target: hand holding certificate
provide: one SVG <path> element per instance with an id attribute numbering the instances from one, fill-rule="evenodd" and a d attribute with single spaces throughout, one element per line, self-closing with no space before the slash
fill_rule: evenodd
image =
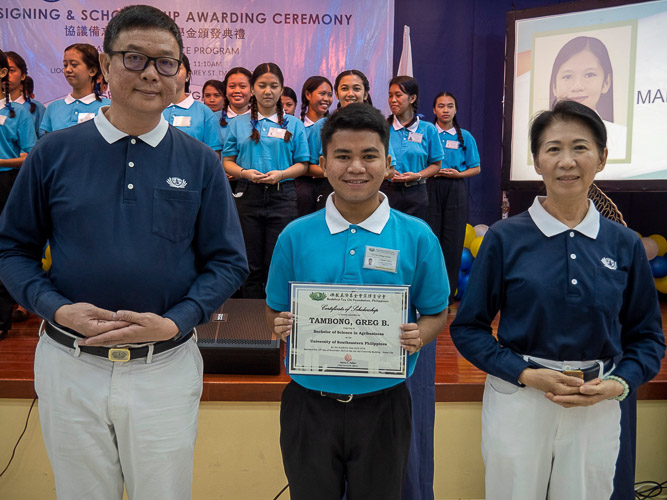
<path id="1" fill-rule="evenodd" d="M 291 311 L 293 315 L 293 330 L 290 338 L 289 373 L 307 375 L 319 374 L 349 376 L 405 378 L 407 367 L 407 352 L 400 346 L 400 325 L 408 322 L 409 286 L 348 285 L 301 283 L 291 283 Z"/>

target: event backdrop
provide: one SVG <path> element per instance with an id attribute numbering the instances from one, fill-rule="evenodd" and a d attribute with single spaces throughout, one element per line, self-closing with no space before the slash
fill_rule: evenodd
<path id="1" fill-rule="evenodd" d="M 315 2 L 306 0 L 247 0 L 243 2 L 227 0 L 141 0 L 165 11 L 180 27 L 186 53 L 192 63 L 192 93 L 198 99 L 202 85 L 208 79 L 223 79 L 226 71 L 236 65 L 252 69 L 261 62 L 276 62 L 284 72 L 286 84 L 300 94 L 301 85 L 310 75 L 324 75 L 332 81 L 341 70 L 355 68 L 365 72 L 371 83 L 371 96 L 377 96 L 375 104 L 386 112 L 387 83 L 391 76 L 393 48 L 394 0 L 332 0 Z M 36 99 L 48 103 L 67 94 L 69 87 L 62 74 L 63 48 L 74 43 L 90 43 L 101 51 L 106 24 L 118 9 L 133 2 L 118 0 L 3 0 L 0 10 L 0 49 L 16 51 L 26 59 L 30 75 L 34 78 Z"/>

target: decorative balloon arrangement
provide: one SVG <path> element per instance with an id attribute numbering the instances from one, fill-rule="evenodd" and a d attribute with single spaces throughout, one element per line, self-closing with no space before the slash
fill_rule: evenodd
<path id="1" fill-rule="evenodd" d="M 661 294 L 667 294 L 667 239 L 663 236 L 658 234 L 654 234 L 647 237 L 640 237 L 645 249 L 653 275 L 656 288 Z"/>
<path id="2" fill-rule="evenodd" d="M 488 230 L 488 226 L 484 224 L 479 224 L 474 226 L 467 224 L 459 274 L 455 298 L 461 299 L 468 283 L 469 275 L 473 262 L 477 255 L 484 236 Z"/>
<path id="3" fill-rule="evenodd" d="M 647 237 L 640 237 L 645 249 L 653 275 L 656 288 L 661 294 L 667 294 L 667 239 L 663 236 L 658 234 L 654 234 Z M 473 226 L 467 224 L 456 293 L 455 298 L 461 299 L 467 286 L 470 270 L 479 250 L 482 240 L 488 229 L 488 225 L 480 224 Z"/>

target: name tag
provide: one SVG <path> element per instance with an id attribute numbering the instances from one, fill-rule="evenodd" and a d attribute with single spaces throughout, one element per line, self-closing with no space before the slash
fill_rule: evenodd
<path id="1" fill-rule="evenodd" d="M 191 125 L 191 117 L 189 116 L 174 116 L 173 119 L 173 126 L 178 127 L 190 127 Z"/>
<path id="2" fill-rule="evenodd" d="M 408 141 L 417 143 L 421 144 L 423 136 L 423 134 L 414 132 L 409 132 L 408 139 Z"/>
<path id="3" fill-rule="evenodd" d="M 458 149 L 460 145 L 459 141 L 447 140 L 445 146 L 446 149 Z"/>
<path id="4" fill-rule="evenodd" d="M 282 139 L 284 140 L 287 130 L 282 128 L 278 128 L 272 127 L 270 128 L 269 128 L 267 136 L 269 137 Z"/>
<path id="5" fill-rule="evenodd" d="M 83 123 L 92 119 L 94 119 L 95 115 L 95 113 L 79 113 L 78 118 L 78 122 L 76 123 Z"/>
<path id="6" fill-rule="evenodd" d="M 7 118 L 7 116 L 5 115 L 0 115 L 0 126 L 4 125 Z"/>
<path id="7" fill-rule="evenodd" d="M 397 267 L 397 263 L 399 251 L 397 250 L 382 248 L 378 247 L 366 246 L 366 250 L 363 263 L 363 268 L 368 269 L 372 269 L 396 273 Z"/>

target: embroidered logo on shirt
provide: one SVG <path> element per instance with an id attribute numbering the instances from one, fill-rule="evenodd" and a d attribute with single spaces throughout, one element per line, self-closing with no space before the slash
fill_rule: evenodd
<path id="1" fill-rule="evenodd" d="M 601 259 L 602 264 L 606 267 L 611 270 L 616 270 L 617 268 L 617 263 L 613 259 L 606 257 L 605 257 Z"/>
<path id="2" fill-rule="evenodd" d="M 169 177 L 166 182 L 169 186 L 175 188 L 184 188 L 187 186 L 187 182 L 183 179 L 176 177 Z"/>

